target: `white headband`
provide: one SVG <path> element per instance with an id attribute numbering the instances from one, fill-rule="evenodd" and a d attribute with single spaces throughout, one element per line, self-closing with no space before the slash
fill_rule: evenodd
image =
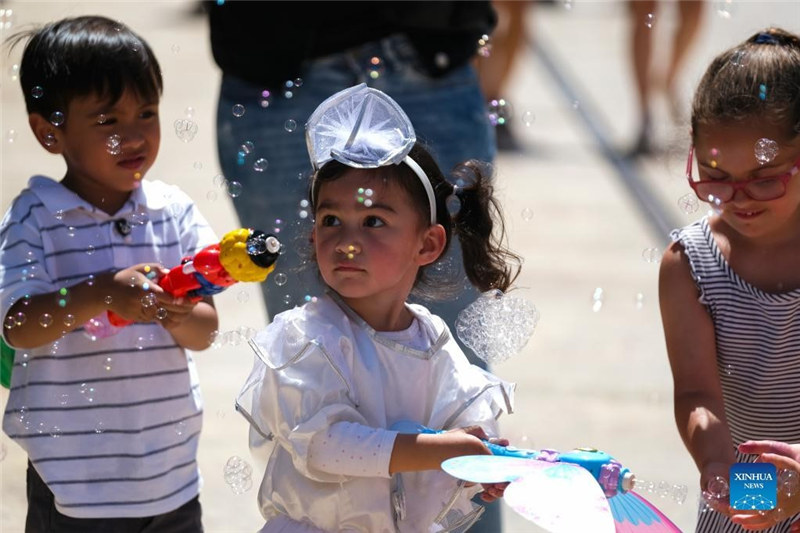
<path id="1" fill-rule="evenodd" d="M 353 168 L 377 168 L 394 164 L 406 163 L 417 176 L 425 189 L 429 204 L 431 225 L 436 223 L 436 199 L 430 180 L 420 165 L 408 155 L 416 141 L 414 129 L 406 114 L 395 101 L 381 91 L 368 87 L 363 83 L 334 94 L 319 105 L 306 123 L 306 138 L 308 151 L 314 170 L 319 170 L 324 164 L 333 159 Z M 312 182 L 312 200 L 314 187 Z"/>

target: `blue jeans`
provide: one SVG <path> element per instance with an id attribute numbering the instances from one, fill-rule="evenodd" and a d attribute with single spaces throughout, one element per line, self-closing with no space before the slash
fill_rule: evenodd
<path id="1" fill-rule="evenodd" d="M 270 89 L 270 98 L 266 101 L 262 92 L 266 89 L 229 75 L 223 75 L 218 107 L 217 134 L 220 165 L 226 179 L 242 183 L 242 192 L 232 200 L 241 225 L 277 234 L 284 248 L 274 271 L 262 285 L 269 318 L 323 292 L 323 285 L 311 257 L 309 239 L 311 228 L 310 211 L 299 204 L 307 195 L 311 167 L 305 143 L 304 125 L 311 114 L 321 102 L 336 92 L 362 82 L 383 91 L 395 99 L 410 118 L 418 139 L 427 145 L 446 177 L 457 163 L 472 159 L 492 162 L 496 154 L 495 132 L 488 119 L 485 100 L 480 90 L 476 74 L 471 65 L 464 65 L 441 77 L 431 78 L 421 70 L 415 51 L 404 36 L 396 35 L 354 49 L 315 60 L 305 65 L 299 87 Z M 453 332 L 457 314 L 477 297 L 478 291 L 470 287 L 446 302 L 424 302 L 431 312 L 442 317 Z M 493 503 L 471 531 L 500 532 L 499 507 Z M 464 280 L 460 246 L 455 238 L 448 253 L 454 266 L 454 279 Z M 458 340 L 470 360 L 485 369 L 485 364 Z M 267 168 L 259 172 L 253 167 L 259 159 L 267 159 Z M 380 58 L 380 69 L 371 69 L 371 58 Z M 245 106 L 244 114 L 232 112 L 236 105 Z M 252 150 L 241 148 L 247 142 L 252 143 Z M 302 219 L 302 210 L 309 215 Z"/>

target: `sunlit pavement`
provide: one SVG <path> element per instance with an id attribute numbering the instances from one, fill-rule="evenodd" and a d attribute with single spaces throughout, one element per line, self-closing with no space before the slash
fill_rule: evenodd
<path id="1" fill-rule="evenodd" d="M 627 9 L 624 3 L 575 1 L 530 6 L 528 30 L 544 58 L 531 45 L 520 58 L 506 97 L 513 107 L 511 124 L 526 149 L 520 153 L 500 155 L 496 165 L 498 185 L 505 209 L 511 246 L 526 259 L 517 294 L 535 303 L 542 317 L 534 335 L 521 354 L 495 367 L 498 376 L 517 382 L 516 413 L 501 420 L 504 435 L 520 447 L 568 449 L 586 445 L 609 452 L 645 481 L 688 487 L 686 503 L 642 492 L 684 530 L 693 530 L 697 496 L 697 472 L 680 440 L 672 417 L 671 382 L 657 305 L 657 255 L 668 242 L 665 225 L 683 225 L 702 215 L 702 209 L 688 215 L 679 208 L 678 199 L 687 192 L 682 168 L 688 146 L 688 125 L 672 123 L 663 101 L 656 110 L 657 136 L 665 149 L 662 154 L 644 161 L 623 161 L 613 155 L 631 145 L 637 119 L 629 62 Z M 5 2 L 0 9 L 14 9 L 13 30 L 34 23 L 93 12 L 122 20 L 149 41 L 161 64 L 166 85 L 161 107 L 162 143 L 159 159 L 149 176 L 176 183 L 193 197 L 219 235 L 238 225 L 228 196 L 212 182 L 218 170 L 214 137 L 214 115 L 220 74 L 212 62 L 205 18 L 191 15 L 193 4 L 182 2 L 127 3 Z M 246 424 L 233 409 L 233 399 L 253 361 L 248 346 L 228 344 L 196 355 L 205 399 L 205 425 L 199 451 L 205 483 L 201 496 L 207 532 L 254 532 L 262 523 L 254 501 L 260 474 L 248 451 Z M 28 127 L 18 83 L 11 75 L 21 52 L 18 48 L 9 56 L 3 52 L 0 73 L 2 100 L 0 207 L 5 210 L 32 173 L 62 176 L 63 163 L 37 146 Z M 800 8 L 796 2 L 732 2 L 726 11 L 717 13 L 718 2 L 708 2 L 704 28 L 683 74 L 686 103 L 706 65 L 715 54 L 774 22 L 793 32 L 800 32 Z M 1 436 L 0 532 L 22 532 L 25 509 L 25 457 L 20 447 Z M 267 322 L 257 287 L 247 285 L 231 289 L 216 298 L 223 332 L 245 327 L 260 328 Z M 253 489 L 236 495 L 222 478 L 225 461 L 237 454 L 254 464 Z M 668 2 L 653 19 L 657 53 L 664 57 L 675 20 L 674 6 Z M 192 142 L 182 142 L 173 132 L 172 122 L 186 117 L 188 107 L 199 130 Z M 504 532 L 541 531 L 504 507 Z"/>

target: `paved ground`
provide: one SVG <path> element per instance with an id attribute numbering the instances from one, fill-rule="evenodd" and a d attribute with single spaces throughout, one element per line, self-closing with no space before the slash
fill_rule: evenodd
<path id="1" fill-rule="evenodd" d="M 658 315 L 656 281 L 658 264 L 644 260 L 649 248 L 663 249 L 668 239 L 620 177 L 632 178 L 659 209 L 661 218 L 682 225 L 701 215 L 681 213 L 676 200 L 688 191 L 682 181 L 688 127 L 668 121 L 665 106 L 659 107 L 659 136 L 668 148 L 663 155 L 632 164 L 615 159 L 601 147 L 623 149 L 630 141 L 636 118 L 627 47 L 627 14 L 624 3 L 564 1 L 529 9 L 529 30 L 540 44 L 538 55 L 529 47 L 519 62 L 507 95 L 515 110 L 512 122 L 527 148 L 524 153 L 500 156 L 497 167 L 513 247 L 526 258 L 519 293 L 536 304 L 543 318 L 524 352 L 494 369 L 499 376 L 518 382 L 517 413 L 503 420 L 504 433 L 517 445 L 566 449 L 587 444 L 610 452 L 645 480 L 689 487 L 687 504 L 652 496 L 653 501 L 685 531 L 694 528 L 695 470 L 678 437 L 672 417 L 671 382 Z M 163 130 L 161 155 L 151 174 L 177 183 L 192 196 L 220 234 L 237 225 L 229 199 L 211 181 L 218 172 L 214 143 L 214 116 L 219 74 L 211 59 L 205 19 L 188 15 L 191 5 L 185 2 L 128 3 L 6 2 L 0 9 L 13 9 L 13 28 L 70 15 L 100 13 L 126 22 L 150 42 L 161 62 L 166 84 L 161 108 Z M 248 458 L 245 424 L 232 409 L 232 401 L 253 360 L 245 345 L 228 345 L 197 355 L 206 401 L 206 419 L 199 455 L 206 483 L 202 494 L 207 532 L 253 532 L 261 522 L 254 502 L 255 490 L 236 496 L 223 481 L 222 467 L 233 454 Z M 0 208 L 5 209 L 33 172 L 58 176 L 64 171 L 60 160 L 41 151 L 29 133 L 18 83 L 12 75 L 20 50 L 1 57 L 0 87 L 2 102 Z M 686 71 L 684 90 L 687 99 L 712 55 L 772 23 L 800 32 L 800 8 L 796 2 L 708 2 L 706 24 Z M 24 453 L 4 436 L 0 436 L 0 532 L 21 532 L 24 515 Z M 229 290 L 217 298 L 224 331 L 265 325 L 260 296 L 253 286 Z M 673 6 L 667 3 L 652 24 L 660 54 L 664 55 L 674 21 Z M 190 106 L 200 130 L 192 143 L 182 143 L 172 132 L 172 121 L 184 117 Z M 505 532 L 539 531 L 512 512 L 506 512 Z M 601 310 L 594 312 L 592 296 L 598 287 L 605 294 Z M 520 118 L 528 110 L 536 119 L 527 127 Z"/>

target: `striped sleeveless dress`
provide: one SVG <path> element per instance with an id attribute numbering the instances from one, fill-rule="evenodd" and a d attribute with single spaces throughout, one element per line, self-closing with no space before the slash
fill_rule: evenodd
<path id="1" fill-rule="evenodd" d="M 800 289 L 782 293 L 767 293 L 742 280 L 732 269 L 716 244 L 706 217 L 682 229 L 673 231 L 670 236 L 685 248 L 692 276 L 700 292 L 699 301 L 706 306 L 713 320 L 716 338 L 717 358 L 726 414 L 735 446 L 747 440 L 769 439 L 794 443 L 800 442 Z M 710 511 L 703 512 L 701 503 L 696 533 L 729 533 L 746 531 L 718 513 Z M 792 521 L 800 519 L 800 514 L 765 531 L 773 533 L 788 533 Z M 736 452 L 737 462 L 751 462 L 756 458 Z"/>

